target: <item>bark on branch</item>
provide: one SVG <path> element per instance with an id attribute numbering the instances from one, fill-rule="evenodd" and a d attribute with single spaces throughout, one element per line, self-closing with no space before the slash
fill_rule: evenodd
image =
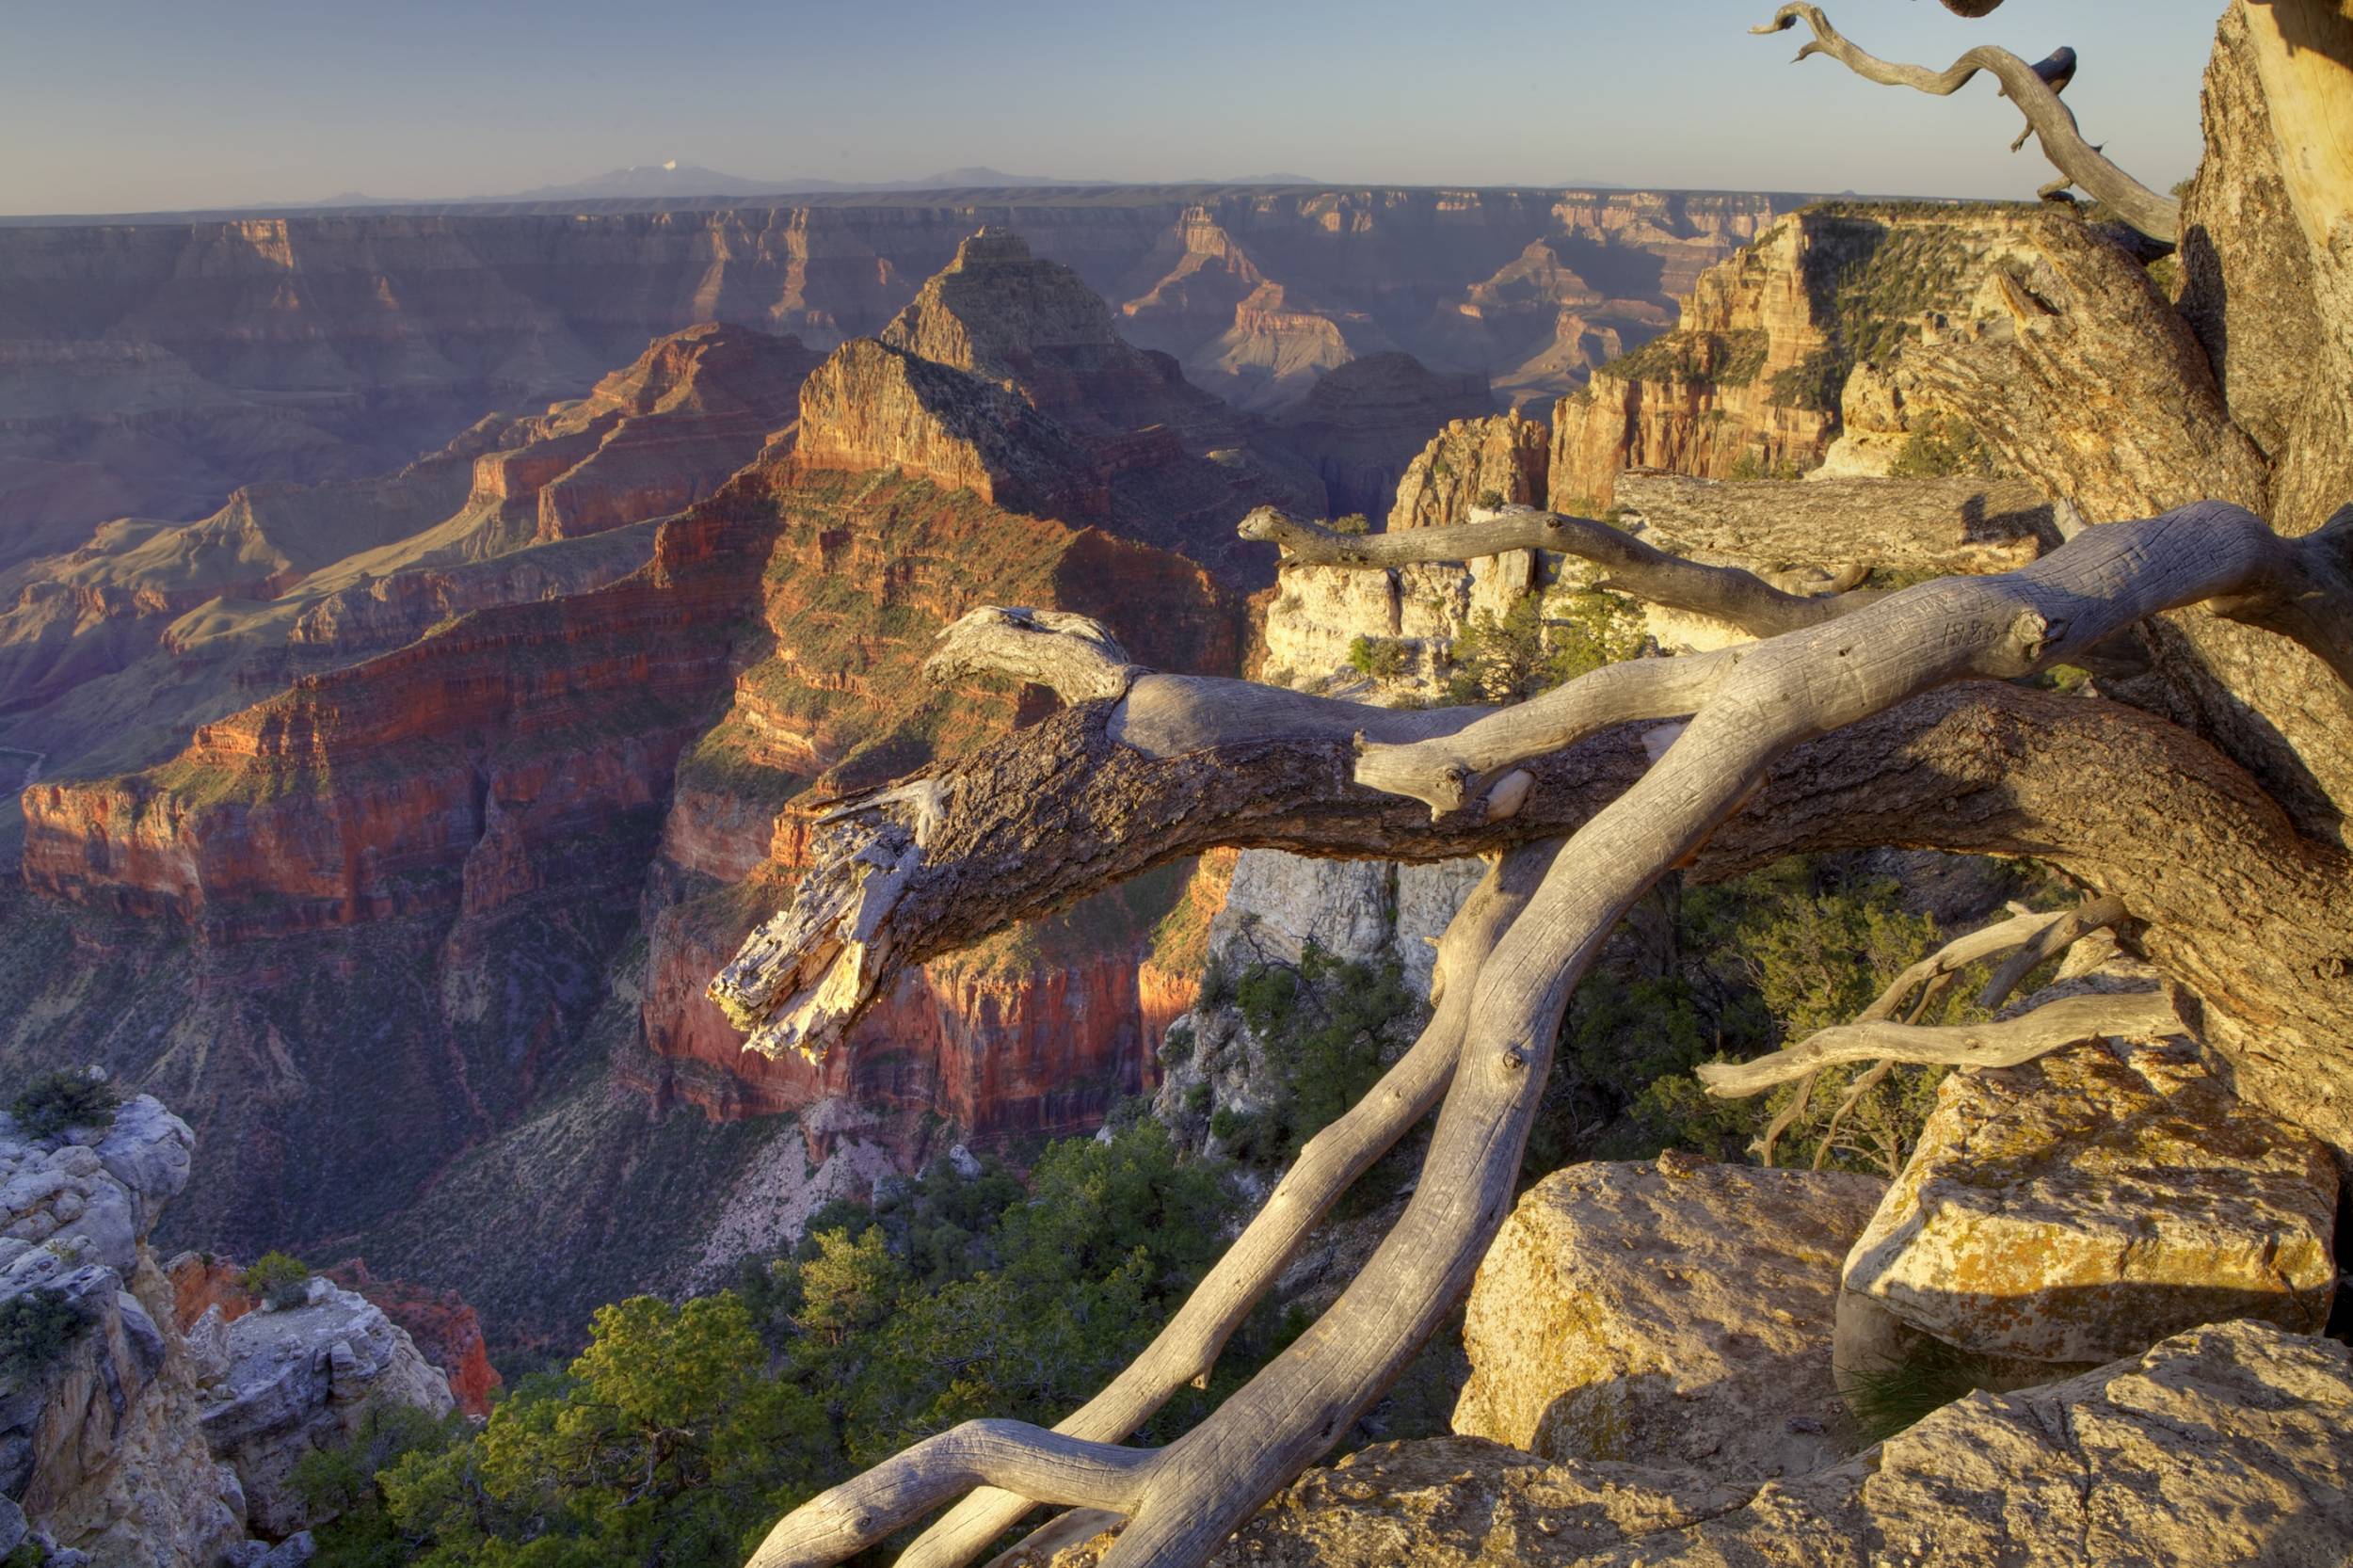
<path id="1" fill-rule="evenodd" d="M 2296 553 L 2240 508 L 2204 504 L 2142 521 L 2087 531 L 2053 555 L 2003 576 L 1934 582 L 1740 651 L 1655 763 L 1620 756 L 1633 781 L 1590 806 L 1596 767 L 1557 768 L 1612 760 L 1589 742 L 1525 759 L 1530 786 L 1521 811 L 1413 820 L 1343 772 L 1355 734 L 1393 745 L 1463 734 L 1483 720 L 1479 711 L 1391 714 L 1235 683 L 1143 677 L 1116 702 L 1089 702 L 1000 746 L 984 767 L 943 770 L 914 794 L 935 808 L 920 843 L 900 803 L 835 824 L 852 840 L 817 870 L 816 922 L 793 911 L 802 947 L 770 930 L 746 946 L 757 961 L 731 978 L 734 994 L 808 1017 L 811 991 L 830 998 L 826 1028 L 842 1028 L 883 972 L 878 954 L 908 962 L 961 918 L 968 931 L 1027 914 L 1020 894 L 1056 904 L 1207 841 L 1289 840 L 1332 853 L 1384 818 L 1369 852 L 1393 858 L 1402 843 L 1472 840 L 1561 810 L 1590 812 L 1469 979 L 1448 985 L 1449 1009 L 1467 999 L 1446 1099 L 1418 1185 L 1400 1223 L 1327 1316 L 1202 1424 L 1156 1455 L 1108 1459 L 1104 1446 L 1007 1429 L 994 1463 L 1043 1465 L 1008 1491 L 1124 1512 L 1128 1520 L 1105 1566 L 1196 1563 L 1273 1490 L 1313 1461 L 1410 1358 L 1464 1287 L 1504 1213 L 1566 1000 L 1615 922 L 1661 873 L 1736 834 L 1745 808 L 1818 735 L 1883 724 L 1889 712 L 1971 676 L 2010 679 L 2063 658 L 2153 611 L 2229 593 L 2266 605 L 2304 587 Z M 931 1464 L 855 1481 L 780 1524 L 762 1562 L 826 1561 L 940 1496 Z M 1863 1055 L 1929 1048 L 1901 1025 L 1861 1024 Z M 977 889 L 986 915 L 953 917 L 940 896 L 982 866 L 995 872 Z M 2155 1027 L 2153 1011 L 2123 1020 L 2111 1003 L 2093 1028 Z M 1998 1052 L 2015 1042 L 1979 1031 L 1973 1048 Z M 824 942 L 833 947 L 812 982 L 808 958 Z"/>
<path id="2" fill-rule="evenodd" d="M 1837 32 L 1816 4 L 1783 4 L 1770 22 L 1751 30 L 1763 35 L 1787 30 L 1802 19 L 1815 36 L 1797 55 L 1798 61 L 1818 53 L 1831 56 L 1867 80 L 1884 85 L 1907 87 L 1937 96 L 1949 96 L 1982 71 L 1998 78 L 2003 93 L 2018 106 L 2051 163 L 2065 179 L 2043 188 L 2046 196 L 2072 184 L 2112 210 L 2125 224 L 2169 248 L 2179 241 L 2179 203 L 2135 180 L 2083 136 L 2072 110 L 2064 104 L 2057 89 L 2073 72 L 2072 51 L 2035 66 L 2007 50 L 1987 46 L 1970 50 L 1941 72 L 1915 65 L 1884 61 L 1864 51 Z"/>
<path id="3" fill-rule="evenodd" d="M 2011 1019 L 1987 1024 L 1932 1027 L 1877 1020 L 1832 1026 L 1789 1048 L 1746 1063 L 1703 1064 L 1693 1069 L 1709 1093 L 1721 1098 L 1745 1098 L 1835 1064 L 1869 1061 L 1983 1067 L 2009 1067 L 2062 1048 L 2098 1037 L 2143 1038 L 2179 1032 L 2185 1027 L 2174 1003 L 2163 986 L 2143 991 L 2089 994 L 2062 999 Z"/>

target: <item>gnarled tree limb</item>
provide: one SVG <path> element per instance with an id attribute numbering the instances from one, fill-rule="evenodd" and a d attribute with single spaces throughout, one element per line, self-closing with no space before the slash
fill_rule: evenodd
<path id="1" fill-rule="evenodd" d="M 922 666 L 926 678 L 939 684 L 968 673 L 994 673 L 1048 687 L 1066 703 L 1121 696 L 1144 667 L 1133 664 L 1109 630 L 1089 617 L 1063 611 L 983 606 L 970 612 L 938 632 L 938 647 Z"/>
<path id="2" fill-rule="evenodd" d="M 1630 660 L 1606 666 L 1529 701 L 1497 711 L 1447 736 L 1400 744 L 1363 743 L 1354 771 L 1357 783 L 1386 793 L 1409 796 L 1429 804 L 1434 820 L 1481 802 L 1487 820 L 1497 820 L 1525 807 L 1528 790 L 1516 790 L 1506 809 L 1498 809 L 1499 781 L 1508 776 L 1533 779 L 1515 765 L 1529 758 L 1557 752 L 1613 726 L 1639 720 L 1680 717 L 1694 712 L 1736 668 L 1742 651 L 1737 648 L 1683 657 Z"/>
<path id="3" fill-rule="evenodd" d="M 2141 184 L 2084 138 L 2073 116 L 2051 83 L 2053 78 L 2072 74 L 2072 57 L 2062 72 L 2057 55 L 2039 67 L 2006 50 L 1991 47 L 1973 48 L 1943 72 L 1882 60 L 1855 46 L 1832 25 L 1817 5 L 1796 3 L 1782 5 L 1770 22 L 1751 30 L 1763 35 L 1786 30 L 1802 19 L 1815 36 L 1798 54 L 1798 61 L 1817 53 L 1828 55 L 1867 80 L 1885 85 L 1909 87 L 1932 95 L 1949 96 L 1981 71 L 1996 76 L 2005 94 L 2019 107 L 2053 166 L 2064 176 L 2057 188 L 2073 184 L 2115 212 L 2123 223 L 2162 244 L 2172 246 L 2179 238 L 2179 203 Z"/>
<path id="4" fill-rule="evenodd" d="M 2226 593 L 2272 596 L 2296 585 L 2293 561 L 2260 520 L 2234 507 L 2201 504 L 2145 520 L 2089 531 L 2049 557 L 2002 576 L 1930 583 L 1748 649 L 1652 765 L 1582 824 L 1477 971 L 1453 1073 L 1419 1184 L 1397 1226 L 1327 1315 L 1196 1429 L 1134 1465 L 1132 1500 L 1109 1503 L 1128 1517 L 1105 1568 L 1196 1563 L 1271 1492 L 1317 1457 L 1407 1361 L 1463 1288 L 1504 1212 L 1567 999 L 1617 920 L 1670 866 L 1689 861 L 1726 830 L 1787 756 L 1814 737 L 1877 719 L 1890 709 L 1968 676 L 2011 679 L 2061 659 L 2153 611 Z M 1345 713 L 1248 687 L 1144 677 L 1106 714 L 1097 703 L 1074 712 L 1066 740 L 1096 736 L 1111 748 L 1087 760 L 1137 784 L 1214 750 L 1312 757 Z M 1150 807 L 1184 802 L 1182 790 L 1116 800 L 1114 817 L 1075 836 L 1058 822 L 1061 855 L 1107 881 L 1162 856 L 1175 824 Z M 1309 801 L 1285 800 L 1278 762 L 1275 790 L 1254 792 L 1200 820 L 1226 841 L 1249 841 L 1259 824 L 1281 819 L 1301 838 L 1321 837 L 1337 825 L 1316 810 L 1346 791 L 1331 777 Z M 829 1562 L 845 1528 L 839 1503 L 789 1516 L 762 1547 L 762 1563 Z M 945 803 L 930 845 L 891 892 L 893 918 L 925 895 L 920 872 L 962 843 L 963 779 L 941 779 L 934 793 Z M 1465 714 L 1368 717 L 1384 741 L 1425 739 L 1464 728 Z M 896 1523 L 841 1490 L 859 1538 Z M 1512 824 L 1536 810 L 1545 758 L 1529 758 L 1531 794 Z M 1019 795 L 1024 815 L 1050 814 L 1053 802 L 1032 792 Z M 932 1491 L 875 1492 L 905 1512 Z M 794 953 L 776 954 L 798 984 L 808 977 Z M 992 907 L 1011 916 L 1002 888 L 990 888 Z M 1057 1473 L 1054 1500 L 1080 1490 Z"/>
<path id="5" fill-rule="evenodd" d="M 2112 895 L 2101 895 L 2060 916 L 2025 942 L 1995 970 L 1978 995 L 1977 1005 L 1989 1012 L 1998 1007 L 2041 964 L 2059 955 L 2087 935 L 2127 920 L 2129 914 L 2122 901 Z"/>
<path id="6" fill-rule="evenodd" d="M 1993 1023 L 1935 1027 L 1876 1020 L 1832 1026 L 1787 1048 L 1744 1063 L 1704 1064 L 1694 1070 L 1710 1094 L 1722 1098 L 1745 1098 L 1837 1064 L 1870 1061 L 1984 1067 L 2009 1067 L 2058 1048 L 2097 1037 L 2150 1037 L 2180 1032 L 2184 1027 L 2176 1006 L 2163 987 L 2141 991 L 2088 994 L 2066 998 L 2010 1019 Z"/>
<path id="7" fill-rule="evenodd" d="M 1558 854 L 1560 840 L 1522 847 L 1497 860 L 1451 921 L 1438 943 L 1433 979 L 1433 1015 L 1416 1042 L 1369 1093 L 1311 1138 L 1249 1224 L 1144 1352 L 1101 1392 L 1055 1429 L 1079 1438 L 1116 1442 L 1128 1437 L 1186 1384 L 1205 1384 L 1225 1342 L 1341 1194 L 1436 1104 L 1449 1079 L 1462 1041 L 1478 968 Z M 959 1568 L 1034 1506 L 1029 1496 L 988 1488 L 966 1499 L 920 1536 L 899 1560 L 899 1568 Z"/>

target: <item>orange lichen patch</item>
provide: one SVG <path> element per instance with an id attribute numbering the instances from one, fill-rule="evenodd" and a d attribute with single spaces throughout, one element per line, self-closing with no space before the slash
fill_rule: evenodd
<path id="1" fill-rule="evenodd" d="M 2333 1163 L 2316 1140 L 2233 1096 L 2194 1045 L 2180 1041 L 2086 1045 L 2013 1069 L 1950 1076 L 1915 1154 L 1848 1259 L 1845 1283 L 1921 1331 L 1977 1353 L 2059 1363 L 2098 1362 L 2135 1352 L 2199 1322 L 2255 1317 L 2304 1333 L 2325 1323 L 2336 1278 L 2331 1244 L 2337 1184 Z"/>

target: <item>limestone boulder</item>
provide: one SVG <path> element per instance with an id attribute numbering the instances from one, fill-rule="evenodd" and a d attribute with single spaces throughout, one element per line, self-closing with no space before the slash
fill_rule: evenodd
<path id="1" fill-rule="evenodd" d="M 1846 1259 L 1843 1288 L 1857 1303 L 1843 1318 L 1882 1310 L 1903 1325 L 1980 1355 L 2060 1365 L 2108 1362 L 2200 1323 L 2249 1317 L 2312 1333 L 2326 1323 L 2337 1273 L 2332 1249 L 2338 1177 L 2327 1149 L 2310 1135 L 2234 1096 L 2197 1045 L 2178 1040 L 2088 1044 L 2013 1068 L 1948 1076 L 1913 1157 Z M 1870 1359 L 1857 1344 L 1841 1343 L 1842 1366 Z M 1842 1340 L 1867 1338 L 1843 1321 Z"/>
<path id="2" fill-rule="evenodd" d="M 1274 1498 L 1211 1560 L 1222 1568 L 1692 1568 L 1767 1563 L 1778 1568 L 2212 1568 L 2259 1562 L 2273 1568 L 2338 1568 L 2353 1552 L 2353 1352 L 2337 1342 L 2244 1320 L 2191 1330 L 2134 1357 L 2059 1383 L 2014 1394 L 1977 1393 L 1935 1412 L 1871 1452 L 1803 1476 L 1742 1482 L 1688 1468 L 1575 1461 L 1552 1463 L 1491 1443 L 1463 1437 L 1376 1446 L 1306 1475 Z M 1016 1554 L 1018 1568 L 1092 1568 L 1113 1537 L 1107 1534 L 1052 1554 Z"/>
<path id="3" fill-rule="evenodd" d="M 1587 1163 L 1554 1173 L 1526 1193 L 1486 1256 L 1469 1299 L 1465 1336 L 1473 1370 L 1452 1420 L 1457 1433 L 1493 1439 L 1545 1458 L 1701 1465 L 1715 1477 L 1757 1479 L 1809 1470 L 1850 1452 L 1829 1357 L 1839 1261 L 1878 1204 L 1884 1186 L 1870 1176 L 1709 1164 L 1669 1154 L 1655 1163 Z"/>
<path id="4" fill-rule="evenodd" d="M 205 1391 L 202 1430 L 215 1454 L 233 1465 L 244 1489 L 254 1531 L 273 1539 L 287 1537 L 315 1521 L 292 1484 L 294 1469 L 305 1453 L 344 1445 L 370 1410 L 380 1405 L 409 1405 L 440 1416 L 455 1408 L 448 1378 L 425 1361 L 409 1336 L 363 1296 L 314 1278 L 304 1304 L 248 1313 L 227 1325 L 228 1372 Z"/>

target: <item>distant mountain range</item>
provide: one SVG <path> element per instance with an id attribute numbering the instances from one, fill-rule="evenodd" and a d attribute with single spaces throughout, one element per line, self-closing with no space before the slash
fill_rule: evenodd
<path id="1" fill-rule="evenodd" d="M 1073 180 L 1039 175 L 1011 173 L 984 166 L 964 166 L 912 179 L 847 182 L 799 175 L 762 181 L 670 159 L 660 164 L 618 168 L 584 180 L 508 193 L 433 198 L 383 198 L 349 190 L 319 200 L 251 202 L 252 208 L 346 208 L 444 204 L 456 202 L 506 203 L 632 199 L 768 196 L 799 193 L 1111 185 L 1134 182 Z M 1309 175 L 1277 171 L 1186 183 L 1234 185 L 1312 185 L 1323 184 Z"/>

